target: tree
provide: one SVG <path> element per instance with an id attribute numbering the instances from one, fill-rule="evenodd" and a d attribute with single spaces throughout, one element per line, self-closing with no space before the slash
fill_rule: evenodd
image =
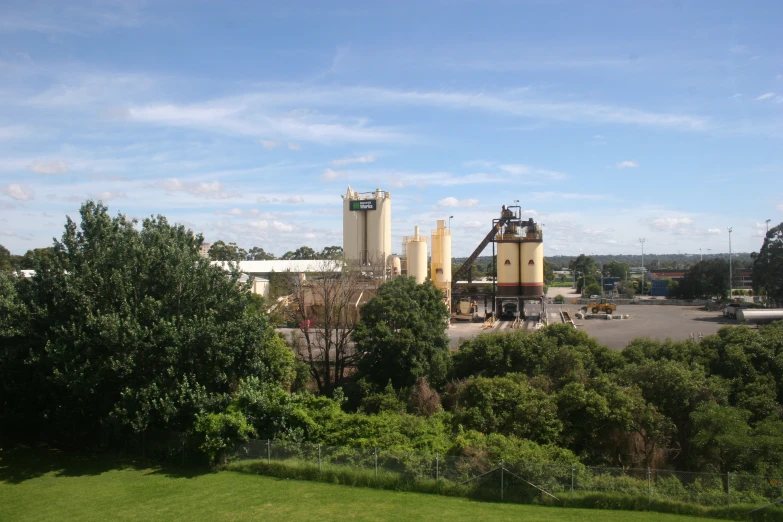
<path id="1" fill-rule="evenodd" d="M 349 370 L 354 366 L 360 355 L 355 349 L 351 340 L 359 315 L 356 304 L 361 298 L 363 290 L 369 289 L 363 283 L 361 272 L 352 270 L 333 260 L 321 260 L 317 271 L 306 278 L 292 281 L 294 301 L 288 312 L 288 319 L 300 329 L 292 335 L 292 342 L 297 359 L 306 364 L 321 394 L 331 397 L 336 389 L 344 385 Z"/>
<path id="2" fill-rule="evenodd" d="M 248 256 L 247 252 L 243 249 L 237 246 L 237 244 L 233 242 L 227 244 L 221 240 L 220 240 L 212 244 L 208 252 L 209 259 L 213 261 L 227 261 L 236 262 L 246 260 Z"/>
<path id="3" fill-rule="evenodd" d="M 275 255 L 270 253 L 266 253 L 264 249 L 260 247 L 252 247 L 247 254 L 247 260 L 275 260 Z"/>
<path id="4" fill-rule="evenodd" d="M 600 295 L 601 293 L 601 288 L 599 284 L 595 282 L 592 282 L 587 285 L 584 290 L 585 294 L 589 296 L 592 295 Z"/>
<path id="5" fill-rule="evenodd" d="M 752 275 L 754 292 L 758 295 L 762 294 L 767 296 L 768 300 L 779 303 L 783 302 L 783 222 L 768 231 L 760 252 L 752 255 L 753 261 L 753 270 Z"/>
<path id="6" fill-rule="evenodd" d="M 49 262 L 54 254 L 54 250 L 51 246 L 46 248 L 37 248 L 29 250 L 19 259 L 17 264 L 19 269 L 35 270 L 38 265 L 43 262 L 44 263 Z"/>
<path id="7" fill-rule="evenodd" d="M 551 284 L 554 280 L 554 271 L 552 265 L 544 258 L 544 285 L 547 286 Z"/>
<path id="8" fill-rule="evenodd" d="M 318 255 L 318 259 L 335 260 L 341 260 L 343 257 L 343 248 L 340 246 L 326 246 Z"/>
<path id="9" fill-rule="evenodd" d="M 419 286 L 412 277 L 398 277 L 381 285 L 377 295 L 361 308 L 361 319 L 353 336 L 357 350 L 362 356 L 358 364 L 358 375 L 380 388 L 391 382 L 395 389 L 412 386 L 419 377 L 426 377 L 436 388 L 444 384 L 450 364 L 448 337 L 446 331 L 449 314 L 441 293 L 429 280 Z"/>
<path id="10" fill-rule="evenodd" d="M 728 264 L 725 260 L 718 258 L 714 259 L 701 261 L 691 266 L 680 281 L 676 290 L 679 297 L 688 299 L 717 297 L 727 297 L 729 286 L 729 269 Z"/>
<path id="11" fill-rule="evenodd" d="M 8 249 L 1 245 L 0 246 L 0 271 L 11 271 L 16 269 L 19 263 L 19 256 L 12 255 Z"/>
<path id="12" fill-rule="evenodd" d="M 602 268 L 602 272 L 605 276 L 625 279 L 630 272 L 630 265 L 627 263 L 623 263 L 613 260 L 609 263 L 604 264 Z"/>
<path id="13" fill-rule="evenodd" d="M 280 259 L 289 260 L 310 260 L 319 258 L 317 253 L 311 248 L 306 246 L 302 246 L 294 251 L 293 252 L 289 251 L 284 254 Z"/>
<path id="14" fill-rule="evenodd" d="M 253 314 L 250 287 L 239 283 L 240 272 L 220 269 L 198 254 L 202 238 L 160 216 L 145 219 L 141 225 L 121 215 L 111 218 L 105 205 L 88 201 L 80 208 L 80 224 L 68 218 L 61 241 L 55 241 L 53 258 L 38 265 L 34 278 L 16 283 L 27 308 L 31 311 L 24 362 L 35 381 L 5 391 L 7 417 L 0 421 L 3 425 L 37 427 L 50 439 L 66 437 L 83 445 L 107 438 L 118 445 L 144 444 L 152 438 L 163 440 L 172 432 L 192 432 L 196 415 L 222 409 L 241 379 L 255 374 L 267 382 L 285 383 L 290 379 L 293 357 L 283 340 L 274 333 L 263 315 Z"/>
<path id="15" fill-rule="evenodd" d="M 569 268 L 573 271 L 578 272 L 577 285 L 577 292 L 582 293 L 582 287 L 595 281 L 596 266 L 592 257 L 586 256 L 584 254 L 580 254 L 577 258 L 572 260 L 569 264 Z"/>

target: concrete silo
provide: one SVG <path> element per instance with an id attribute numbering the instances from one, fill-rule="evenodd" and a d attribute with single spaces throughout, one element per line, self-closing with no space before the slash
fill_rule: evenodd
<path id="1" fill-rule="evenodd" d="M 391 245 L 391 202 L 390 193 L 378 189 L 374 192 L 361 193 L 354 191 L 349 186 L 347 192 L 343 199 L 343 246 L 345 261 L 365 266 L 374 266 L 386 273 L 387 261 L 392 252 Z"/>
<path id="2" fill-rule="evenodd" d="M 432 231 L 431 262 L 431 278 L 436 287 L 442 291 L 448 304 L 451 300 L 451 287 L 452 277 L 451 266 L 452 262 L 451 249 L 451 237 L 450 230 L 446 228 L 445 220 L 438 220 L 436 229 Z"/>
<path id="3" fill-rule="evenodd" d="M 419 235 L 419 228 L 417 225 L 414 230 L 414 236 L 406 237 L 405 249 L 407 260 L 407 275 L 415 278 L 416 283 L 420 284 L 424 282 L 428 276 L 427 263 L 428 259 L 427 244 L 427 237 Z"/>

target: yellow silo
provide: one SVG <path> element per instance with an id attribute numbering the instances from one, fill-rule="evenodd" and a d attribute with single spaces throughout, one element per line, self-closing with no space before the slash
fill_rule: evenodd
<path id="1" fill-rule="evenodd" d="M 497 296 L 520 296 L 520 250 L 518 241 L 503 241 L 502 239 L 497 241 Z"/>
<path id="2" fill-rule="evenodd" d="M 431 264 L 431 278 L 436 287 L 444 293 L 444 297 L 450 302 L 452 277 L 451 266 L 452 261 L 451 252 L 451 237 L 450 230 L 446 228 L 445 220 L 438 220 L 436 229 L 432 231 Z"/>
<path id="3" fill-rule="evenodd" d="M 390 193 L 378 189 L 374 192 L 361 193 L 354 191 L 349 186 L 347 192 L 343 199 L 343 248 L 345 260 L 362 265 L 368 265 L 377 266 L 385 272 L 388 258 L 391 254 L 391 204 Z"/>
<path id="4" fill-rule="evenodd" d="M 417 225 L 414 230 L 414 236 L 407 238 L 406 246 L 407 266 L 407 275 L 415 278 L 417 284 L 422 284 L 426 279 L 428 274 L 427 267 L 427 262 L 428 258 L 427 251 L 427 237 L 419 235 L 419 228 Z"/>

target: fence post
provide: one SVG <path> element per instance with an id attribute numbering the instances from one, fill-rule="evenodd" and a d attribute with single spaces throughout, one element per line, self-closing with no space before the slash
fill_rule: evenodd
<path id="1" fill-rule="evenodd" d="M 322 466 L 321 451 L 321 446 L 319 443 L 318 448 L 318 456 L 319 474 L 322 470 Z"/>
<path id="2" fill-rule="evenodd" d="M 501 503 L 504 499 L 504 459 L 501 459 L 501 469 L 500 467 L 501 475 L 501 486 L 500 490 L 501 496 Z"/>
<path id="3" fill-rule="evenodd" d="M 378 455 L 377 448 L 374 448 L 374 453 L 375 473 L 375 479 L 377 483 L 378 475 Z"/>
<path id="4" fill-rule="evenodd" d="M 650 510 L 651 500 L 651 471 L 649 466 L 648 465 L 647 471 L 648 491 L 648 505 L 647 510 L 649 511 Z"/>
<path id="5" fill-rule="evenodd" d="M 267 441 L 267 450 L 268 464 L 271 463 L 271 443 L 269 439 Z"/>
<path id="6" fill-rule="evenodd" d="M 727 491 L 728 509 L 728 513 L 730 517 L 731 510 L 731 506 L 730 485 L 730 472 L 727 472 Z"/>
<path id="7" fill-rule="evenodd" d="M 574 493 L 574 484 L 575 466 L 572 465 L 571 472 L 571 483 L 570 498 L 571 502 L 573 501 Z"/>
<path id="8" fill-rule="evenodd" d="M 436 490 L 439 494 L 439 455 L 437 451 L 436 454 Z"/>

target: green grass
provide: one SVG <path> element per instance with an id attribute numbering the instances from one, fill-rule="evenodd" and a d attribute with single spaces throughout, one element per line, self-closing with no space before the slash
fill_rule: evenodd
<path id="1" fill-rule="evenodd" d="M 523 520 L 575 522 L 668 521 L 705 520 L 696 518 L 641 512 L 589 510 L 478 502 L 465 499 L 415 493 L 388 491 L 275 478 L 228 471 L 216 473 L 190 468 L 141 466 L 133 462 L 66 456 L 51 452 L 26 451 L 0 452 L 0 521 L 79 520 L 390 520 Z"/>

